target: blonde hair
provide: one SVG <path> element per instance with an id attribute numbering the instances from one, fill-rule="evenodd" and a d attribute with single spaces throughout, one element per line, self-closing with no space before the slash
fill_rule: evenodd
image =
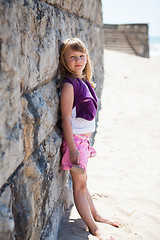
<path id="1" fill-rule="evenodd" d="M 92 78 L 92 70 L 91 61 L 89 57 L 88 51 L 84 43 L 78 38 L 68 38 L 70 39 L 66 39 L 62 44 L 60 48 L 60 54 L 58 71 L 60 76 L 60 82 L 57 87 L 60 87 L 66 74 L 67 74 L 74 77 L 79 77 L 78 75 L 74 75 L 76 74 L 68 68 L 65 62 L 64 55 L 66 51 L 66 50 L 69 46 L 72 50 L 79 51 L 86 54 L 87 60 L 85 67 L 83 71 L 83 75 L 82 77 L 86 79 L 86 80 L 90 82 L 91 85 L 94 89 L 95 85 L 91 80 Z"/>

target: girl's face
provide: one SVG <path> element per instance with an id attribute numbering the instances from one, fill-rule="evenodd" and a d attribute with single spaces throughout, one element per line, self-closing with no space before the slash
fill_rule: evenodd
<path id="1" fill-rule="evenodd" d="M 85 53 L 78 51 L 72 50 L 71 47 L 67 47 L 67 48 L 64 54 L 64 59 L 67 66 L 71 71 L 75 73 L 75 75 L 81 76 L 83 75 L 83 71 L 87 62 L 87 57 Z"/>

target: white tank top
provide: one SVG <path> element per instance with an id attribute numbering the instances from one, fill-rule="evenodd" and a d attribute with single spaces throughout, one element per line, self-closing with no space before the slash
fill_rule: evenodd
<path id="1" fill-rule="evenodd" d="M 76 108 L 75 106 L 72 110 L 71 122 L 72 126 L 73 134 L 82 134 L 91 133 L 95 131 L 95 117 L 93 120 L 89 121 L 85 119 L 81 118 L 76 118 Z"/>

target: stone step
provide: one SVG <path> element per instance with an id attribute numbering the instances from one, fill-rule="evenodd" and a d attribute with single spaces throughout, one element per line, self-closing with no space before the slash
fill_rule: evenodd
<path id="1" fill-rule="evenodd" d="M 121 43 L 121 44 L 117 42 L 107 42 L 103 45 L 111 46 L 120 47 L 120 46 L 124 47 L 133 48 L 127 43 Z"/>
<path id="2" fill-rule="evenodd" d="M 113 42 L 111 41 L 116 42 L 128 42 L 127 39 L 123 38 L 124 39 L 120 38 L 106 38 L 105 42 Z"/>
<path id="3" fill-rule="evenodd" d="M 116 51 L 122 52 L 135 55 L 135 54 L 132 50 L 120 49 L 111 48 L 105 47 L 105 49 Z"/>
<path id="4" fill-rule="evenodd" d="M 108 45 L 105 44 L 104 47 L 118 49 L 124 49 L 125 51 L 125 49 L 133 51 L 132 48 L 125 46 L 127 47 L 123 46 L 120 46 Z"/>
<path id="5" fill-rule="evenodd" d="M 123 32 L 113 31 L 112 28 L 109 32 L 107 28 L 106 32 L 104 29 L 104 37 L 105 41 L 104 48 L 111 50 L 114 50 L 123 52 L 133 54 L 135 54 L 134 49 L 133 51 L 132 47 L 127 40 L 127 39 L 124 34 Z"/>
<path id="6" fill-rule="evenodd" d="M 115 31 L 111 32 L 107 31 L 104 31 L 104 34 L 108 34 L 117 35 L 124 35 L 124 32 Z"/>
<path id="7" fill-rule="evenodd" d="M 135 54 L 133 49 L 132 48 L 128 43 L 123 45 L 121 44 L 116 44 L 112 43 L 106 44 L 105 42 L 104 47 L 105 48 L 115 50 L 127 51 L 132 52 Z"/>
<path id="8" fill-rule="evenodd" d="M 132 48 L 125 46 L 121 46 L 107 45 L 105 44 L 104 46 L 105 48 L 116 49 L 116 50 L 119 49 L 123 50 L 132 51 L 134 52 Z"/>
<path id="9" fill-rule="evenodd" d="M 131 49 L 129 48 L 133 49 L 132 48 L 128 43 L 126 44 L 120 44 L 113 42 L 109 42 L 111 43 L 106 43 L 103 45 L 117 47 L 128 48 Z"/>
<path id="10" fill-rule="evenodd" d="M 111 34 L 106 34 L 105 37 L 105 39 L 111 38 L 114 39 L 125 39 L 127 38 L 123 35 L 114 35 L 114 36 Z"/>
<path id="11" fill-rule="evenodd" d="M 130 48 L 132 49 L 132 48 L 128 42 L 123 42 L 119 43 L 121 42 L 117 42 L 111 41 L 113 42 L 107 42 L 103 45 L 117 47 Z"/>
<path id="12" fill-rule="evenodd" d="M 125 47 L 118 47 L 117 45 L 117 47 L 110 45 L 111 46 L 105 45 L 104 46 L 105 48 L 109 48 L 116 49 L 126 50 L 133 51 L 131 48 Z"/>
<path id="13" fill-rule="evenodd" d="M 105 43 L 108 44 L 112 43 L 120 45 L 123 44 L 129 44 L 127 40 L 123 41 L 125 40 L 122 41 L 117 39 L 107 39 Z"/>

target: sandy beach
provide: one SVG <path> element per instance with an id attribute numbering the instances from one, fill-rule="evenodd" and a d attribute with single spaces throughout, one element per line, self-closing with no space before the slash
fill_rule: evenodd
<path id="1" fill-rule="evenodd" d="M 102 228 L 112 235 L 117 240 L 156 240 L 160 239 L 160 56 L 154 56 L 148 59 L 113 51 L 104 50 L 104 68 L 105 72 L 103 90 L 101 100 L 102 104 L 99 113 L 99 120 L 94 145 L 97 151 L 97 157 L 89 159 L 88 170 L 88 187 L 96 205 L 100 213 L 107 218 L 118 220 L 120 224 L 119 229 L 101 223 Z M 67 212 L 62 224 L 58 239 L 61 240 L 71 240 L 98 239 L 85 230 L 85 226 L 74 206 L 70 212 Z"/>

